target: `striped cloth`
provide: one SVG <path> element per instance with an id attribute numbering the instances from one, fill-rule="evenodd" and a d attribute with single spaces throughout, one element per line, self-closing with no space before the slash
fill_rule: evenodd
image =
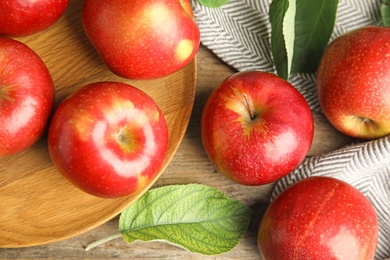
<path id="1" fill-rule="evenodd" d="M 294 171 L 277 182 L 272 195 L 273 200 L 279 193 L 294 183 L 309 176 L 319 176 L 323 175 L 335 177 L 344 180 L 359 189 L 372 203 L 376 209 L 379 223 L 379 237 L 376 260 L 390 259 L 390 136 L 367 142 L 355 143 L 327 154 L 309 157 Z M 209 8 L 201 6 L 197 0 L 192 0 L 192 5 L 201 34 L 201 43 L 211 50 L 225 62 L 239 71 L 250 70 L 261 70 L 275 73 L 270 50 L 270 36 L 271 32 L 268 13 L 269 6 L 272 0 L 232 0 L 227 4 L 219 8 Z M 379 12 L 380 0 L 339 0 L 338 12 L 336 19 L 336 25 L 331 40 L 345 32 L 366 25 L 379 25 L 381 21 Z M 313 111 L 321 111 L 316 92 L 315 83 L 315 75 L 302 73 L 290 77 L 289 81 L 299 90 L 306 99 Z"/>

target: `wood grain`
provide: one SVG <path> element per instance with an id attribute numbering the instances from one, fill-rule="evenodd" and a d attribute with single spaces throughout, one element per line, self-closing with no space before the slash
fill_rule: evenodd
<path id="1" fill-rule="evenodd" d="M 169 135 L 169 143 L 168 152 L 161 170 L 151 184 L 130 196 L 118 199 L 102 199 L 87 194 L 77 189 L 61 176 L 51 162 L 47 149 L 46 136 L 42 137 L 39 142 L 29 149 L 14 156 L 0 157 L 0 206 L 2 210 L 0 216 L 0 247 L 21 247 L 39 245 L 53 242 L 74 236 L 91 229 L 111 219 L 146 191 L 162 173 L 175 153 L 186 131 L 193 105 L 195 95 L 196 79 L 196 60 L 192 62 L 182 70 L 167 77 L 156 80 L 138 81 L 126 80 L 115 75 L 105 67 L 85 36 L 81 25 L 80 16 L 82 1 L 73 1 L 62 20 L 47 31 L 29 37 L 17 38 L 39 54 L 47 65 L 52 75 L 56 88 L 56 106 L 60 103 L 64 98 L 76 90 L 89 83 L 100 81 L 116 81 L 125 82 L 141 89 L 151 96 L 159 106 L 163 112 L 168 125 Z"/>
<path id="2" fill-rule="evenodd" d="M 249 228 L 242 241 L 232 251 L 219 256 L 207 257 L 190 253 L 181 248 L 162 242 L 136 242 L 132 244 L 127 244 L 120 238 L 109 242 L 89 251 L 84 251 L 85 245 L 118 232 L 118 216 L 104 224 L 84 233 L 58 242 L 45 245 L 22 248 L 0 248 L 0 258 L 25 258 L 82 259 L 95 258 L 106 259 L 110 258 L 127 259 L 246 259 L 261 259 L 256 243 L 257 228 L 263 213 L 267 207 L 273 184 L 254 187 L 243 186 L 233 183 L 218 173 L 208 159 L 201 144 L 200 127 L 200 118 L 204 104 L 210 94 L 218 84 L 228 76 L 236 71 L 225 64 L 206 48 L 202 45 L 197 54 L 197 79 L 195 101 L 187 130 L 181 143 L 169 164 L 152 188 L 171 184 L 202 183 L 218 188 L 230 197 L 241 201 L 252 208 L 256 213 Z M 321 113 L 314 113 L 315 123 L 315 137 L 309 156 L 329 152 L 351 142 L 353 140 L 337 132 L 327 121 Z M 78 47 L 82 48 L 84 52 L 83 57 L 87 57 L 97 64 L 101 63 L 87 43 L 78 39 Z M 69 66 L 73 76 L 78 78 L 79 84 L 77 80 L 67 85 L 71 89 L 89 81 Z M 90 62 L 81 62 L 85 68 L 80 70 L 96 79 L 105 69 L 100 67 L 99 73 L 95 73 L 91 67 L 86 66 Z M 78 31 L 80 30 L 77 19 L 72 16 L 68 15 L 64 18 Z M 67 74 L 66 70 L 55 73 L 58 82 L 66 85 L 66 81 L 63 77 Z M 34 159 L 38 160 L 45 164 L 51 164 L 44 155 Z M 77 0 L 71 3 L 71 9 L 80 9 Z M 61 228 L 61 223 L 57 226 L 51 226 L 51 232 L 55 233 L 57 228 Z M 3 224 L 0 228 L 0 231 L 8 225 Z M 77 47 L 68 47 L 72 50 Z M 48 55 L 45 60 L 50 60 Z M 51 62 L 52 66 L 57 62 Z M 15 221 L 22 221 L 22 218 Z M 77 209 L 67 209 L 73 211 Z"/>

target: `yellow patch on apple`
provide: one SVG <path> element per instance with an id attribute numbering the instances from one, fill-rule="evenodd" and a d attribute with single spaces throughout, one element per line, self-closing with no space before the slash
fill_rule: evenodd
<path id="1" fill-rule="evenodd" d="M 225 107 L 233 111 L 239 115 L 246 115 L 245 118 L 241 118 L 238 120 L 242 121 L 246 121 L 250 120 L 250 116 L 247 107 L 245 106 L 244 99 L 245 101 L 244 96 L 237 88 L 232 88 L 233 93 L 234 94 L 228 97 L 224 97 L 223 99 L 225 103 Z M 237 100 L 243 100 L 243 102 L 241 103 L 237 102 Z"/>
<path id="2" fill-rule="evenodd" d="M 193 52 L 194 46 L 192 41 L 187 39 L 184 39 L 180 41 L 176 49 L 176 57 L 179 61 L 183 61 L 187 59 L 191 54 Z"/>
<path id="3" fill-rule="evenodd" d="M 244 94 L 240 92 L 237 88 L 232 88 L 233 94 L 231 97 L 228 97 L 224 98 L 225 103 L 225 107 L 233 111 L 239 115 L 244 115 L 239 117 L 236 121 L 238 121 L 243 125 L 244 135 L 248 138 L 250 138 L 251 133 L 255 127 L 259 127 L 259 125 L 251 122 L 254 120 L 251 117 L 249 110 L 250 109 L 254 109 L 253 107 L 249 108 L 247 104 L 246 103 Z M 242 100 L 242 102 L 237 102 L 237 100 Z"/>
<path id="4" fill-rule="evenodd" d="M 141 174 L 139 174 L 137 178 L 137 186 L 136 190 L 139 190 L 143 188 L 148 184 L 149 180 L 149 178 L 145 176 L 144 176 Z"/>
<path id="5" fill-rule="evenodd" d="M 132 151 L 136 150 L 135 147 L 137 144 L 134 140 L 132 133 L 126 128 L 124 128 L 119 131 L 119 132 L 115 134 L 115 138 L 117 141 L 122 150 L 127 153 L 131 153 Z"/>
<path id="6" fill-rule="evenodd" d="M 356 131 L 356 133 L 360 136 L 364 136 L 365 138 L 372 139 L 377 137 L 378 135 L 383 136 L 387 134 L 388 133 L 385 129 L 390 129 L 390 124 L 386 123 L 388 122 L 383 122 L 377 121 L 364 117 L 357 116 L 353 115 L 346 115 L 348 116 L 344 116 L 345 120 L 343 120 L 344 124 L 344 126 L 339 126 L 340 128 L 343 127 L 345 132 L 349 135 L 351 135 L 350 132 Z M 339 130 L 342 131 L 342 129 Z"/>
<path id="7" fill-rule="evenodd" d="M 94 123 L 94 121 L 91 116 L 88 115 L 91 114 L 87 111 L 80 109 L 74 119 L 72 119 L 71 124 L 73 124 L 77 130 L 78 133 L 82 141 L 83 140 L 84 141 L 88 139 L 92 130 Z"/>
<path id="8" fill-rule="evenodd" d="M 0 100 L 2 100 L 13 101 L 13 100 L 9 95 L 8 93 L 12 90 L 10 90 L 12 86 L 4 86 L 0 88 Z"/>

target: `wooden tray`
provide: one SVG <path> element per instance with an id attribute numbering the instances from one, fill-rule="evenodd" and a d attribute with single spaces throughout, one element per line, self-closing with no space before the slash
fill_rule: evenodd
<path id="1" fill-rule="evenodd" d="M 118 199 L 104 199 L 91 196 L 77 189 L 61 176 L 54 167 L 50 159 L 47 148 L 45 135 L 41 140 L 28 150 L 16 155 L 0 158 L 0 247 L 5 248 L 31 246 L 50 243 L 72 237 L 99 226 L 114 217 L 145 192 L 153 183 L 138 193 L 131 196 Z M 183 137 L 187 127 L 194 102 L 196 82 L 196 64 L 195 60 L 182 70 L 162 79 L 146 81 L 131 81 L 116 76 L 107 69 L 84 34 L 81 21 L 82 0 L 73 0 L 61 20 L 53 26 L 41 33 L 16 39 L 25 43 L 38 53 L 46 64 L 52 75 L 56 88 L 56 105 L 72 92 L 89 83 L 100 81 L 117 81 L 129 83 L 143 90 L 153 98 L 163 111 L 169 127 L 169 150 L 162 168 L 155 180 L 161 175 L 175 153 Z"/>

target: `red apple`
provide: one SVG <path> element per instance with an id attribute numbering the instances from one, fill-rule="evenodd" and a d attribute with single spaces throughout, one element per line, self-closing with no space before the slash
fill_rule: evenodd
<path id="1" fill-rule="evenodd" d="M 16 40 L 0 37 L 0 156 L 4 156 L 18 153 L 32 146 L 43 134 L 46 129 L 54 104 L 54 94 L 55 90 L 52 78 L 46 66 L 39 56 L 34 51 L 24 44 Z"/>
<path id="2" fill-rule="evenodd" d="M 113 72 L 122 77 L 136 79 L 148 79 L 166 76 L 186 66 L 194 57 L 198 49 L 200 41 L 200 33 L 193 14 L 189 0 L 85 0 L 83 8 L 82 17 L 85 32 L 104 62 Z"/>
<path id="3" fill-rule="evenodd" d="M 357 29 L 340 36 L 333 41 L 326 49 L 319 65 L 317 76 L 317 86 L 319 101 L 326 117 L 333 126 L 341 132 L 349 136 L 366 139 L 371 139 L 381 137 L 390 134 L 390 28 L 370 26 Z"/>
<path id="4" fill-rule="evenodd" d="M 159 171 L 165 158 L 168 146 L 168 131 L 166 122 L 162 112 L 152 98 L 138 88 L 123 83 L 109 82 L 96 82 L 88 85 L 70 95 L 59 105 L 54 114 L 49 128 L 48 139 L 49 152 L 52 160 L 61 174 L 77 187 L 93 196 L 112 198 L 129 195 L 150 183 Z"/>
<path id="5" fill-rule="evenodd" d="M 30 35 L 44 30 L 51 26 L 59 20 L 65 12 L 70 0 L 6 0 L 8 1 L 2 0 L 0 3 L 0 34 L 10 36 L 21 36 Z"/>
<path id="6" fill-rule="evenodd" d="M 317 260 L 373 260 L 375 254 L 378 236 L 378 227 L 375 209 L 367 198 L 355 188 L 343 181 L 328 177 L 309 177 L 294 184 L 281 193 L 269 206 L 264 215 L 259 227 L 258 236 L 258 244 L 260 252 L 264 260 L 310 259 Z"/>
<path id="7" fill-rule="evenodd" d="M 299 165 L 307 154 L 312 144 L 314 129 L 312 113 L 304 97 L 288 82 L 270 73 L 255 71 L 235 73 L 221 83 L 208 98 L 203 111 L 201 121 L 201 132 L 203 145 L 207 154 L 211 161 L 221 173 L 238 183 L 248 185 L 259 185 L 272 182 L 286 175 Z"/>

